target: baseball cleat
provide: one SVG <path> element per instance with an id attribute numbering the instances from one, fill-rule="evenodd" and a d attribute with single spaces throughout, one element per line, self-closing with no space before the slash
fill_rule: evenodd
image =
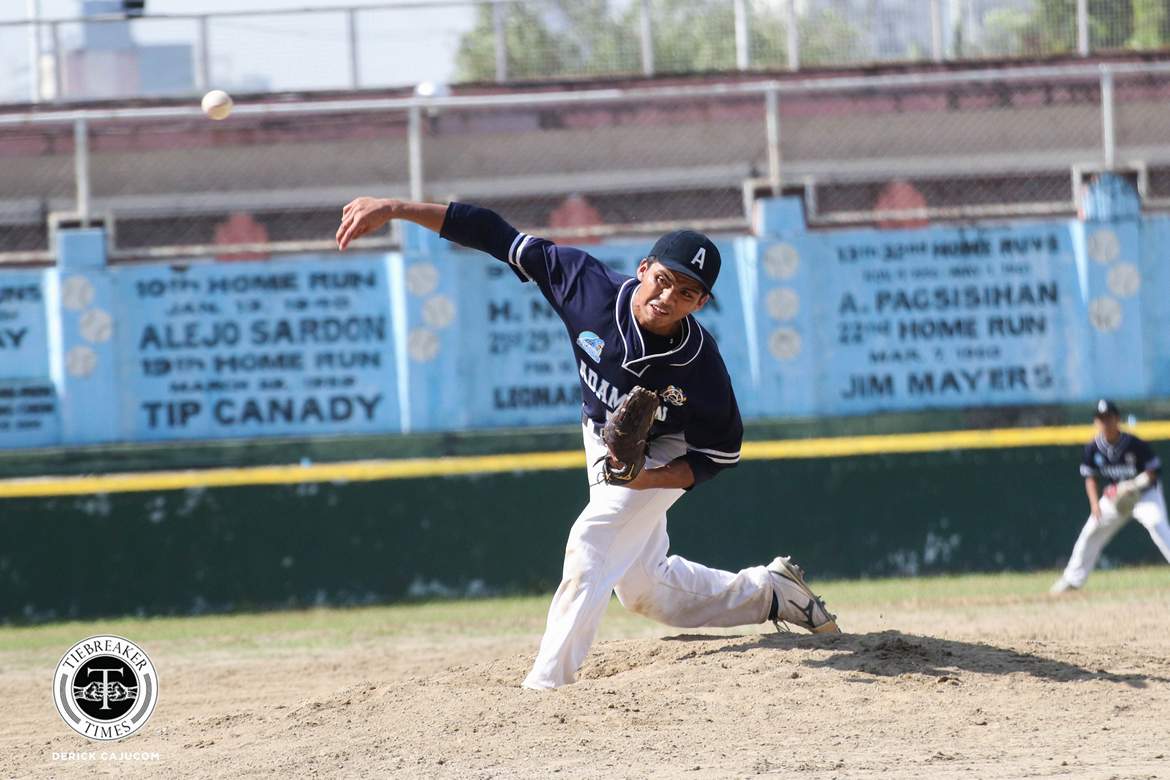
<path id="1" fill-rule="evenodd" d="M 790 623 L 804 628 L 812 633 L 842 633 L 836 622 L 836 616 L 828 612 L 823 600 L 812 592 L 805 582 L 803 569 L 787 557 L 777 557 L 766 568 L 772 575 L 773 588 L 779 607 L 779 612 L 773 621 L 779 631 L 782 623 Z"/>
<path id="2" fill-rule="evenodd" d="M 1053 583 L 1053 584 L 1049 590 L 1049 595 L 1060 595 L 1071 590 L 1078 590 L 1080 586 L 1074 585 L 1062 576 Z"/>

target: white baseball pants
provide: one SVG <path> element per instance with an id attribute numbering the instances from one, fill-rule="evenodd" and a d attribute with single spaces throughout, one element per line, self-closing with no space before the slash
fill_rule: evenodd
<path id="1" fill-rule="evenodd" d="M 562 581 L 552 600 L 542 641 L 533 668 L 522 685 L 536 689 L 556 688 L 574 682 L 596 634 L 613 591 L 627 609 L 666 624 L 679 627 L 732 626 L 764 622 L 772 603 L 772 577 L 763 565 L 733 573 L 710 568 L 668 554 L 667 509 L 686 492 L 680 489 L 633 490 L 603 483 L 597 461 L 607 453 L 604 444 L 590 426 L 585 425 L 584 438 L 591 499 L 569 531 Z M 646 467 L 659 467 L 686 453 L 686 445 L 681 434 L 658 438 L 652 444 Z"/>
<path id="2" fill-rule="evenodd" d="M 1114 502 L 1109 497 L 1102 497 L 1100 501 L 1101 517 L 1100 521 L 1090 515 L 1076 542 L 1063 577 L 1073 587 L 1081 587 L 1097 563 L 1104 548 L 1131 517 L 1118 515 Z M 1167 510 L 1160 484 L 1146 490 L 1135 506 L 1131 516 L 1146 528 L 1154 542 L 1168 562 L 1170 562 L 1170 523 L 1167 518 Z"/>

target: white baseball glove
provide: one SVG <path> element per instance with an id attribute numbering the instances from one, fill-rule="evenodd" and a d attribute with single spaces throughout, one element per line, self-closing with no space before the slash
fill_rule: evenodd
<path id="1" fill-rule="evenodd" d="M 1120 481 L 1116 487 L 1116 492 L 1113 498 L 1117 513 L 1122 517 L 1130 516 L 1143 491 L 1136 479 Z"/>

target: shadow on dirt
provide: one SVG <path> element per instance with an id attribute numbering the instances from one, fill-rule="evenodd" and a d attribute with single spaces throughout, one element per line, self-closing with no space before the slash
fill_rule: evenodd
<path id="1" fill-rule="evenodd" d="M 1170 683 L 1170 678 L 1152 674 L 1132 673 L 1114 673 L 1102 668 L 1087 668 L 1074 663 L 982 643 L 976 643 L 909 634 L 890 630 L 868 634 L 848 634 L 819 636 L 783 633 L 755 636 L 723 637 L 687 634 L 666 638 L 670 642 L 703 642 L 714 646 L 696 650 L 690 657 L 730 653 L 746 653 L 763 648 L 817 650 L 830 651 L 830 656 L 804 659 L 801 665 L 885 677 L 912 673 L 945 678 L 959 671 L 999 675 L 1022 673 L 1038 678 L 1062 682 L 1093 680 L 1121 683 L 1136 688 L 1144 688 L 1150 683 Z"/>

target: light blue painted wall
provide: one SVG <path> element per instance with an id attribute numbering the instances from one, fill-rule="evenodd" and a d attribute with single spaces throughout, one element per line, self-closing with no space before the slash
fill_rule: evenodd
<path id="1" fill-rule="evenodd" d="M 522 285 L 504 265 L 407 225 L 404 253 L 353 256 L 320 255 L 261 262 L 105 267 L 104 237 L 94 230 L 63 234 L 56 269 L 0 272 L 0 448 L 91 442 L 417 431 L 561 424 L 578 419 L 578 390 L 567 335 L 533 285 Z M 725 260 L 717 297 L 699 316 L 716 336 L 746 418 L 862 414 L 888 410 L 1085 401 L 1102 394 L 1124 399 L 1170 396 L 1170 218 L 1134 215 L 1130 192 L 1109 185 L 1096 194 L 1089 221 L 1056 219 L 920 229 L 809 231 L 795 198 L 762 202 L 759 236 L 716 236 Z M 599 259 L 629 274 L 650 243 L 610 243 L 589 248 Z"/>

